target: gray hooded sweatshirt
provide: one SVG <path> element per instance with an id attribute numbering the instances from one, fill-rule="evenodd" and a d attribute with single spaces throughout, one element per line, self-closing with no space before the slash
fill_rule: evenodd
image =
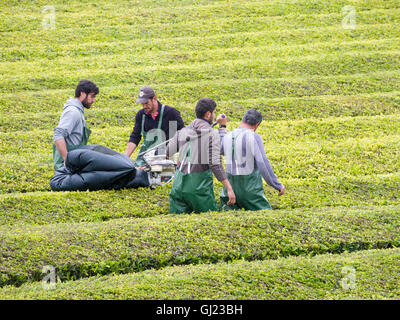
<path id="1" fill-rule="evenodd" d="M 211 169 L 216 178 L 220 181 L 225 180 L 227 177 L 221 160 L 220 139 L 218 132 L 212 129 L 211 125 L 205 119 L 195 119 L 191 124 L 178 131 L 168 144 L 166 151 L 167 156 L 171 156 L 178 152 L 179 152 L 178 164 L 178 169 L 185 174 L 190 173 L 197 173 L 206 171 Z M 186 156 L 189 145 L 190 145 L 190 157 Z"/>
<path id="2" fill-rule="evenodd" d="M 85 124 L 84 111 L 84 107 L 78 99 L 74 98 L 69 98 L 65 104 L 60 119 L 58 126 L 54 130 L 53 137 L 54 141 L 64 139 L 67 145 L 78 145 L 82 143 L 83 139 L 83 132 Z"/>

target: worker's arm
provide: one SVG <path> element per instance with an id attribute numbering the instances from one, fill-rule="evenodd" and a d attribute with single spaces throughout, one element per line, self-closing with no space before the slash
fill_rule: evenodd
<path id="1" fill-rule="evenodd" d="M 137 146 L 135 143 L 131 142 L 129 142 L 126 149 L 125 153 L 129 158 L 135 150 Z"/>
<path id="2" fill-rule="evenodd" d="M 64 139 L 60 139 L 60 140 L 55 141 L 55 145 L 58 151 L 64 160 L 64 162 L 67 156 L 68 152 L 65 140 Z"/>
<path id="3" fill-rule="evenodd" d="M 141 112 L 138 112 L 135 117 L 135 124 L 132 132 L 129 138 L 129 140 L 125 153 L 129 158 L 135 150 L 141 139 L 142 138 L 141 133 L 141 123 L 142 119 L 141 118 Z"/>
<path id="4" fill-rule="evenodd" d="M 224 185 L 225 189 L 226 187 L 228 197 L 229 199 L 227 203 L 228 206 L 230 206 L 236 203 L 236 197 L 232 187 L 228 179 L 225 179 L 220 182 Z"/>
<path id="5" fill-rule="evenodd" d="M 209 161 L 208 163 L 211 170 L 214 175 L 217 179 L 217 180 L 221 182 L 227 178 L 224 168 L 222 164 L 221 151 L 220 137 L 216 131 L 212 130 L 211 132 L 209 148 Z"/>
<path id="6" fill-rule="evenodd" d="M 228 198 L 229 196 L 228 206 L 236 203 L 236 197 L 232 187 L 228 179 L 223 166 L 220 151 L 220 141 L 218 136 L 219 135 L 212 131 L 211 142 L 209 148 L 209 165 L 211 169 L 217 180 L 221 182 L 227 190 Z"/>
<path id="7" fill-rule="evenodd" d="M 179 151 L 178 138 L 179 140 L 179 130 L 170 140 L 167 145 L 166 150 L 166 154 L 167 160 Z"/>
<path id="8" fill-rule="evenodd" d="M 285 192 L 285 188 L 278 180 L 266 155 L 263 143 L 261 137 L 256 133 L 254 134 L 255 140 L 255 144 L 254 153 L 255 161 L 257 168 L 261 173 L 265 181 L 272 187 L 279 191 L 279 195 L 281 195 Z"/>

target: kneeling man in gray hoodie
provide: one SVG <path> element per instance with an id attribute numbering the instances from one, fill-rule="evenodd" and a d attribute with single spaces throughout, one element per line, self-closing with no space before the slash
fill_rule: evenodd
<path id="1" fill-rule="evenodd" d="M 55 171 L 56 170 L 63 166 L 68 153 L 68 152 L 81 146 L 87 144 L 91 132 L 87 127 L 84 115 L 84 110 L 85 108 L 89 109 L 96 99 L 96 96 L 99 92 L 98 87 L 92 82 L 88 80 L 81 80 L 75 90 L 75 98 L 69 98 L 65 104 L 58 126 L 54 129 L 53 162 Z"/>

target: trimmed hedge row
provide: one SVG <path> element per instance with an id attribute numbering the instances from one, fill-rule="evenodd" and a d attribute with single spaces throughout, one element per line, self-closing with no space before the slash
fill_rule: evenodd
<path id="1" fill-rule="evenodd" d="M 168 213 L 168 194 L 171 188 L 159 188 L 155 191 L 145 188 L 134 189 L 136 190 L 128 189 L 115 191 L 71 192 L 43 192 L 12 194 L 0 196 L 0 225 L 17 225 L 26 224 L 39 225 L 72 222 L 99 222 L 117 218 L 142 217 L 148 217 Z"/>
<path id="2" fill-rule="evenodd" d="M 55 289 L 45 289 L 42 283 L 25 284 L 20 287 L 7 286 L 0 289 L 0 300 L 21 299 L 110 299 L 114 300 L 129 299 L 141 300 L 146 299 L 179 300 L 206 299 L 216 300 L 223 299 L 292 299 L 303 299 L 307 300 L 326 299 L 399 299 L 400 293 L 398 285 L 400 281 L 399 269 L 400 248 L 380 250 L 369 250 L 353 253 L 345 253 L 338 255 L 321 255 L 313 257 L 292 257 L 253 262 L 239 261 L 224 263 L 169 267 L 158 271 L 150 270 L 133 274 L 97 277 L 61 283 L 57 283 Z"/>
<path id="3" fill-rule="evenodd" d="M 126 26 L 141 30 L 144 24 L 160 32 L 167 32 L 171 34 L 173 30 L 160 27 L 160 20 L 166 25 L 176 25 L 178 29 L 184 29 L 189 24 L 195 27 L 194 21 L 212 20 L 216 25 L 221 26 L 225 20 L 248 18 L 257 19 L 267 18 L 272 30 L 283 24 L 297 27 L 302 24 L 308 26 L 318 25 L 323 26 L 336 24 L 344 18 L 340 11 L 343 5 L 337 6 L 331 2 L 324 6 L 317 4 L 310 5 L 304 2 L 295 2 L 288 5 L 276 3 L 234 1 L 236 3 L 224 3 L 201 5 L 197 5 L 182 6 L 181 2 L 178 6 L 154 7 L 153 5 L 147 7 L 126 6 L 122 3 L 107 5 L 102 5 L 102 15 L 93 14 L 97 7 L 88 8 L 92 14 L 82 11 L 82 3 L 77 3 L 73 8 L 62 5 L 57 5 L 58 17 L 58 27 L 62 29 L 70 29 L 71 25 L 67 22 L 80 19 L 85 21 L 85 26 L 91 29 L 97 24 L 101 26 L 106 25 L 119 25 L 113 21 L 124 21 Z M 5 8 L 2 12 L 3 23 L 0 31 L 37 32 L 41 17 L 41 7 L 36 5 L 31 7 L 28 6 L 15 13 L 16 19 L 12 19 L 8 16 L 14 12 L 9 8 Z M 382 13 L 392 14 L 398 7 L 392 2 L 385 5 L 376 2 L 367 7 L 362 5 L 357 5 L 359 20 L 364 23 L 374 23 L 388 20 L 388 15 L 378 15 Z M 148 18 L 149 10 L 151 10 L 151 19 Z M 286 15 L 280 14 L 283 8 Z M 24 30 L 23 25 L 27 25 Z M 297 14 L 300 10 L 301 15 Z"/>
<path id="4" fill-rule="evenodd" d="M 230 121 L 239 121 L 250 105 L 258 109 L 263 115 L 265 120 L 292 120 L 308 118 L 311 120 L 317 118 L 321 119 L 334 116 L 341 117 L 351 116 L 356 117 L 362 116 L 393 115 L 400 113 L 400 96 L 377 95 L 376 97 L 367 97 L 357 96 L 321 98 L 317 97 L 309 98 L 269 99 L 250 100 L 226 102 L 217 102 L 219 112 L 227 114 Z M 125 107 L 117 108 L 106 108 L 104 104 L 86 113 L 86 119 L 89 126 L 95 130 L 110 127 L 122 127 L 133 128 L 134 122 L 134 117 L 139 109 L 137 105 L 130 103 Z M 0 132 L 31 130 L 47 130 L 56 127 L 62 110 L 52 112 L 32 113 L 24 113 L 14 114 L 7 118 L 0 118 Z M 179 110 L 185 123 L 189 124 L 193 119 L 193 106 L 187 104 L 173 106 Z"/>
<path id="5" fill-rule="evenodd" d="M 301 146 L 315 143 L 343 142 L 349 139 L 358 139 L 371 138 L 390 139 L 390 135 L 394 137 L 400 133 L 400 114 L 387 115 L 333 118 L 319 119 L 313 118 L 309 119 L 272 121 L 263 121 L 257 131 L 263 137 L 266 147 L 275 145 L 296 143 Z M 6 132 L 0 132 L 0 154 L 5 160 L 7 155 L 31 156 L 50 155 L 53 139 L 53 128 L 57 126 L 57 122 L 45 130 L 39 130 Z M 124 127 L 108 127 L 100 129 L 93 127 L 89 143 L 94 143 L 104 144 L 116 150 L 124 151 L 134 124 L 133 120 Z M 240 121 L 229 119 L 228 124 L 228 130 L 232 130 L 240 126 Z M 87 117 L 88 123 L 93 116 L 89 113 Z M 218 108 L 216 112 L 224 112 Z M 192 113 L 191 120 L 195 117 Z"/>
<path id="6" fill-rule="evenodd" d="M 67 83 L 76 73 L 76 69 L 84 63 L 84 67 L 79 69 L 81 73 L 90 73 L 94 76 L 111 75 L 123 71 L 129 73 L 133 79 L 142 76 L 147 77 L 149 82 L 153 82 L 152 77 L 156 78 L 158 83 L 167 82 L 182 82 L 195 79 L 202 80 L 218 78 L 218 73 L 224 70 L 224 78 L 234 78 L 234 74 L 239 74 L 243 77 L 262 75 L 268 73 L 269 77 L 280 77 L 305 74 L 312 75 L 323 74 L 337 74 L 346 73 L 396 69 L 398 65 L 398 45 L 390 44 L 388 50 L 375 50 L 374 46 L 370 45 L 370 51 L 366 48 L 357 49 L 352 51 L 334 50 L 330 52 L 325 51 L 318 54 L 311 52 L 307 56 L 303 51 L 296 56 L 291 56 L 286 53 L 280 56 L 272 57 L 266 47 L 247 49 L 247 54 L 243 55 L 243 51 L 232 51 L 236 56 L 223 58 L 217 56 L 214 60 L 206 59 L 196 62 L 187 58 L 177 58 L 174 65 L 162 64 L 162 60 L 166 58 L 165 53 L 157 65 L 136 64 L 130 59 L 137 59 L 141 56 L 117 55 L 111 61 L 108 55 L 98 56 L 96 60 L 86 57 L 79 59 L 71 57 L 57 60 L 49 63 L 44 61 L 9 63 L 0 64 L 0 73 L 4 73 L 5 85 L 18 75 L 20 84 L 23 79 L 28 80 L 32 74 L 40 74 L 45 66 L 49 69 L 47 81 L 57 79 L 64 75 Z M 256 73 L 251 74 L 249 68 L 253 68 Z M 167 62 L 173 60 L 167 57 Z M 214 56 L 219 52 L 214 51 Z M 187 77 L 191 75 L 190 79 L 182 77 Z"/>
<path id="7" fill-rule="evenodd" d="M 188 84 L 200 84 L 207 81 L 215 81 L 219 83 L 225 81 L 234 81 L 238 79 L 252 79 L 256 81 L 263 81 L 267 74 L 272 86 L 269 90 L 275 90 L 282 81 L 291 83 L 300 81 L 309 80 L 317 84 L 324 83 L 327 79 L 331 79 L 330 88 L 336 83 L 335 76 L 354 78 L 354 74 L 370 77 L 370 73 L 378 72 L 383 73 L 398 70 L 399 62 L 399 54 L 396 52 L 383 54 L 375 53 L 364 56 L 344 55 L 340 57 L 335 57 L 330 61 L 320 61 L 316 64 L 317 57 L 310 57 L 310 59 L 292 62 L 276 61 L 269 63 L 264 60 L 223 61 L 218 64 L 209 66 L 200 64 L 187 66 L 162 66 L 158 71 L 156 67 L 145 67 L 144 70 L 131 65 L 124 66 L 119 69 L 111 68 L 105 70 L 99 67 L 94 68 L 99 71 L 90 71 L 91 79 L 99 85 L 104 86 L 130 85 L 134 83 L 149 83 L 169 85 L 180 85 L 184 87 Z M 19 91 L 67 88 L 73 88 L 84 76 L 88 74 L 88 70 L 72 71 L 72 72 L 58 70 L 54 72 L 50 71 L 42 76 L 38 75 L 34 80 L 23 75 L 16 81 L 15 74 L 11 73 L 9 78 L 4 78 L 0 86 L 0 92 L 6 93 Z M 335 94 L 345 94 L 350 92 L 342 91 Z M 308 95 L 315 95 L 312 90 Z M 243 90 L 242 95 L 247 91 Z M 220 78 L 222 73 L 224 77 Z M 389 60 L 387 56 L 391 56 Z"/>
<path id="8" fill-rule="evenodd" d="M 279 30 L 284 26 L 289 29 L 297 29 L 317 26 L 321 28 L 340 25 L 343 18 L 342 7 L 346 4 L 325 6 L 319 4 L 320 10 L 316 10 L 316 6 L 303 3 L 279 4 L 272 6 L 268 3 L 263 4 L 264 8 L 255 8 L 254 14 L 249 16 L 245 14 L 249 9 L 245 6 L 226 4 L 226 9 L 215 6 L 217 13 L 207 7 L 200 16 L 195 7 L 187 11 L 182 10 L 173 12 L 170 4 L 169 12 L 162 12 L 170 16 L 163 18 L 157 19 L 157 11 L 149 17 L 149 9 L 139 10 L 133 7 L 124 10 L 113 5 L 113 13 L 99 15 L 96 7 L 91 10 L 92 14 L 80 23 L 71 26 L 70 21 L 84 19 L 79 12 L 71 13 L 70 6 L 64 8 L 57 6 L 57 27 L 50 36 L 41 27 L 41 22 L 43 18 L 42 7 L 35 5 L 29 12 L 30 22 L 25 24 L 23 20 L 28 19 L 27 15 L 16 15 L 20 18 L 11 20 L 7 11 L 2 12 L 1 17 L 3 22 L 0 31 L 4 31 L 4 42 L 9 46 L 22 44 L 21 38 L 31 35 L 34 40 L 43 40 L 57 36 L 65 36 L 57 41 L 63 42 L 76 36 L 78 40 L 83 40 L 84 36 L 74 30 L 84 26 L 88 33 L 87 41 L 112 39 L 131 38 L 143 38 L 154 39 L 158 35 L 163 38 L 170 38 L 186 36 L 200 36 L 204 34 L 215 35 L 251 31 Z M 362 26 L 394 22 L 398 20 L 395 13 L 398 8 L 394 0 L 382 7 L 381 2 L 364 6 L 357 6 L 358 22 Z M 191 19 L 190 13 L 198 15 Z M 281 15 L 283 10 L 286 15 Z M 301 16 L 297 12 L 302 12 Z M 22 26 L 26 26 L 25 30 Z"/>
<path id="9" fill-rule="evenodd" d="M 82 192 L 41 192 L 9 194 L 0 195 L 0 225 L 39 224 L 38 225 L 71 222 L 96 222 L 119 218 L 136 217 L 146 217 L 169 213 L 169 193 L 171 185 L 153 190 L 145 189 L 110 191 Z M 355 177 L 326 177 L 318 179 L 293 179 L 281 180 L 287 188 L 285 195 L 278 198 L 277 192 L 269 186 L 264 186 L 266 196 L 274 209 L 279 209 L 344 206 L 348 207 L 358 205 L 386 205 L 399 203 L 400 175 L 390 175 Z M 215 193 L 218 202 L 222 185 L 215 181 Z M 33 184 L 30 189 L 39 188 Z"/>
<path id="10" fill-rule="evenodd" d="M 46 63 L 52 65 L 56 59 L 60 64 L 73 58 L 70 63 L 82 60 L 82 63 L 89 63 L 94 56 L 100 58 L 113 55 L 117 60 L 128 59 L 132 64 L 153 65 L 155 60 L 164 65 L 173 64 L 180 64 L 196 62 L 213 62 L 226 59 L 233 60 L 255 55 L 264 56 L 267 52 L 271 58 L 288 57 L 295 57 L 314 54 L 318 55 L 328 52 L 342 53 L 356 50 L 369 51 L 394 50 L 398 49 L 398 36 L 387 33 L 386 38 L 370 39 L 366 34 L 358 39 L 346 39 L 326 41 L 309 43 L 283 44 L 270 43 L 267 45 L 261 41 L 255 41 L 244 46 L 236 43 L 231 46 L 222 43 L 217 47 L 206 44 L 202 47 L 198 46 L 192 50 L 188 49 L 180 39 L 175 39 L 176 47 L 170 48 L 167 52 L 161 51 L 150 52 L 140 47 L 136 48 L 134 52 L 127 51 L 135 46 L 136 41 L 95 42 L 88 45 L 84 42 L 78 47 L 71 47 L 67 45 L 57 45 L 57 51 L 51 50 L 45 51 L 43 45 L 32 47 L 17 48 L 17 47 L 4 48 L 0 54 L 0 59 L 11 65 L 23 64 L 30 62 L 37 64 Z M 188 45 L 194 47 L 198 42 L 196 38 L 187 38 Z M 247 34 L 249 41 L 258 34 Z M 156 43 L 161 40 L 155 39 Z"/>
<path id="11" fill-rule="evenodd" d="M 216 101 L 229 99 L 236 100 L 243 99 L 243 94 L 246 93 L 246 97 L 261 96 L 265 98 L 290 97 L 332 95 L 351 95 L 378 92 L 387 92 L 397 90 L 400 82 L 400 71 L 383 71 L 364 74 L 355 74 L 335 76 L 314 76 L 293 78 L 273 79 L 260 78 L 215 80 L 200 81 L 172 84 L 164 84 L 156 85 L 155 89 L 162 94 L 162 101 L 171 103 L 171 105 L 175 105 L 175 101 L 186 102 L 192 106 L 197 100 L 206 96 L 212 97 Z M 91 79 L 101 86 L 103 83 L 111 81 L 115 85 L 124 80 L 120 77 L 122 79 L 99 79 L 95 77 Z M 123 88 L 115 88 L 113 92 L 117 95 L 122 95 L 127 90 Z M 30 90 L 36 90 L 31 85 L 35 87 L 37 82 L 32 82 L 29 86 Z M 137 89 L 133 90 L 130 85 L 131 94 L 136 96 Z M 68 88 L 72 88 L 76 86 L 76 82 L 71 82 Z M 56 83 L 52 83 L 53 88 L 60 88 Z M 176 93 L 177 89 L 180 93 L 177 97 Z M 251 85 L 249 88 L 249 81 L 251 81 Z M 7 91 L 14 90 L 9 88 Z M 57 104 L 64 103 L 59 101 Z M 138 83 L 147 83 L 139 81 Z"/>
<path id="12" fill-rule="evenodd" d="M 1 285 L 19 285 L 27 281 L 40 281 L 42 266 L 51 265 L 57 268 L 58 275 L 62 281 L 113 273 L 126 273 L 148 269 L 183 264 L 211 263 L 241 259 L 252 260 L 274 259 L 291 255 L 310 255 L 381 248 L 395 247 L 400 245 L 400 236 L 397 231 L 400 227 L 399 205 L 394 206 L 283 211 L 275 211 L 213 213 L 198 215 L 172 215 L 139 219 L 119 219 L 107 222 L 33 226 L 0 227 L 0 246 L 2 250 L 0 261 Z"/>
<path id="13" fill-rule="evenodd" d="M 28 69 L 32 66 L 38 66 L 50 68 L 63 68 L 69 70 L 80 65 L 93 65 L 97 68 L 107 66 L 114 68 L 115 64 L 111 63 L 109 57 L 112 52 L 114 63 L 118 61 L 120 66 L 138 65 L 152 67 L 157 60 L 159 65 L 167 66 L 178 65 L 183 66 L 195 63 L 210 63 L 215 64 L 222 61 L 234 61 L 251 57 L 274 59 L 283 59 L 304 57 L 313 55 L 318 57 L 324 54 L 334 54 L 339 55 L 371 52 L 378 53 L 385 51 L 394 52 L 400 48 L 398 37 L 389 39 L 363 39 L 350 41 L 330 42 L 315 42 L 311 44 L 283 45 L 269 45 L 206 49 L 200 49 L 193 51 L 189 51 L 183 48 L 174 50 L 172 47 L 168 52 L 153 51 L 147 52 L 145 58 L 140 50 L 132 52 L 127 52 L 114 43 L 99 43 L 87 49 L 94 51 L 89 56 L 81 53 L 82 47 L 59 47 L 60 51 L 66 53 L 52 59 L 44 58 L 45 54 L 33 60 L 29 58 L 37 51 L 42 49 L 36 47 L 24 50 L 24 59 L 11 55 L 12 50 L 17 49 L 5 48 L 0 55 L 10 55 L 11 62 L 0 64 L 0 71 L 4 69 Z M 128 46 L 125 42 L 122 46 Z"/>
<path id="14" fill-rule="evenodd" d="M 230 121 L 239 121 L 250 105 L 260 110 L 266 120 L 293 120 L 300 119 L 355 116 L 371 116 L 393 114 L 400 113 L 400 91 L 393 92 L 340 96 L 288 97 L 267 99 L 263 97 L 248 99 L 217 101 L 218 111 L 225 112 L 229 117 Z M 66 102 L 59 99 L 65 93 L 48 91 L 40 94 L 25 93 L 18 95 L 12 102 L 9 95 L 0 96 L 0 112 L 10 112 L 10 118 L 0 118 L 0 132 L 19 131 L 36 129 L 52 129 L 57 125 L 62 109 L 62 104 Z M 86 118 L 89 125 L 93 128 L 102 128 L 110 126 L 122 126 L 133 127 L 135 113 L 142 107 L 135 103 L 127 92 L 114 94 L 110 88 L 102 89 L 100 100 L 90 111 L 86 112 Z M 193 119 L 195 101 L 188 103 L 179 102 L 172 104 L 162 98 L 164 92 L 160 92 L 161 100 L 165 104 L 175 106 L 181 113 L 182 117 L 187 124 Z M 68 96 L 66 92 L 65 101 Z"/>
<path id="15" fill-rule="evenodd" d="M 140 52 L 144 57 L 149 49 L 166 52 L 180 50 L 193 51 L 200 50 L 245 47 L 265 46 L 270 45 L 275 47 L 278 42 L 280 46 L 291 45 L 301 45 L 319 42 L 343 42 L 369 39 L 370 40 L 394 38 L 398 38 L 398 29 L 391 23 L 386 24 L 364 25 L 357 25 L 356 29 L 349 31 L 336 26 L 324 28 L 293 29 L 273 31 L 269 30 L 258 32 L 241 32 L 210 36 L 205 34 L 201 37 L 193 37 L 187 36 L 175 38 L 160 38 L 146 39 L 137 47 L 137 40 L 130 37 L 118 37 L 105 39 L 100 33 L 91 33 L 95 38 L 90 40 L 90 45 L 85 45 L 84 40 L 79 47 L 71 46 L 70 38 L 72 31 L 70 30 L 60 37 L 56 37 L 53 33 L 46 32 L 37 38 L 30 37 L 27 46 L 25 34 L 14 35 L 0 57 L 5 61 L 17 61 L 21 59 L 31 59 L 46 57 L 53 59 L 67 55 L 78 56 L 84 55 L 89 56 L 95 54 L 110 54 L 134 51 Z M 75 39 L 82 36 L 81 34 L 74 34 Z M 15 41 L 23 41 L 23 45 Z M 50 49 L 48 44 L 52 44 Z"/>
<path id="16" fill-rule="evenodd" d="M 21 73 L 19 65 L 14 69 L 9 70 L 0 85 L 0 92 L 7 92 L 12 86 L 13 90 L 28 89 L 37 90 L 41 88 L 58 88 L 67 87 L 72 83 L 78 83 L 81 78 L 90 73 L 92 79 L 96 79 L 103 85 L 122 85 L 135 83 L 180 83 L 216 80 L 221 79 L 221 73 L 225 79 L 250 78 L 261 79 L 266 75 L 270 78 L 283 78 L 317 76 L 324 76 L 328 74 L 331 76 L 347 74 L 390 71 L 400 69 L 400 51 L 383 52 L 349 53 L 339 55 L 335 54 L 319 56 L 310 56 L 298 58 L 275 59 L 272 61 L 268 58 L 255 58 L 231 61 L 223 61 L 216 64 L 204 63 L 195 63 L 185 66 L 176 65 L 172 66 L 134 66 L 129 63 L 120 64 L 118 69 L 106 66 L 98 66 L 96 61 L 97 67 L 88 65 L 77 73 L 76 68 L 72 67 L 67 70 L 63 67 L 57 67 L 39 77 L 40 70 L 44 70 L 42 66 L 35 67 L 31 65 L 26 74 Z M 38 75 L 33 83 L 30 77 L 32 73 Z M 14 82 L 17 74 L 19 78 L 18 83 Z M 114 65 L 119 62 L 113 61 Z"/>
<path id="17" fill-rule="evenodd" d="M 133 19 L 128 18 L 129 13 L 120 11 L 121 15 L 126 14 L 122 20 L 126 23 L 116 24 L 110 21 L 111 17 L 102 18 L 93 14 L 89 20 L 85 20 L 85 24 L 88 34 L 88 42 L 92 39 L 99 39 L 99 35 L 91 35 L 97 31 L 105 41 L 104 34 L 112 32 L 113 39 L 127 38 L 129 33 L 129 39 L 155 39 L 158 33 L 160 38 L 173 38 L 185 36 L 198 37 L 205 35 L 217 35 L 242 32 L 258 32 L 268 30 L 272 32 L 279 30 L 297 30 L 307 28 L 325 28 L 335 26 L 340 26 L 344 15 L 339 11 L 324 14 L 320 12 L 307 15 L 303 14 L 290 16 L 286 15 L 273 16 L 261 14 L 257 16 L 236 16 L 237 10 L 230 10 L 230 16 L 214 15 L 210 11 L 206 17 L 191 18 L 184 15 L 179 17 L 162 20 L 152 17 L 152 21 L 141 22 L 136 19 L 138 12 L 132 14 Z M 358 10 L 358 17 L 357 24 L 364 26 L 391 23 L 395 24 L 400 21 L 399 15 L 400 11 L 398 8 Z M 85 19 L 78 13 L 74 16 L 70 14 L 57 16 L 57 27 L 54 31 L 55 34 L 64 35 L 71 39 L 70 33 L 76 33 L 77 27 L 70 24 L 71 20 Z M 31 29 L 13 30 L 12 35 L 25 35 L 29 32 L 33 36 L 39 36 L 45 34 L 40 24 L 43 17 L 40 10 L 35 18 L 30 21 Z M 13 40 L 6 34 L 4 38 L 12 44 L 20 44 L 20 40 Z M 243 14 L 246 8 L 241 8 Z M 82 37 L 78 32 L 77 36 Z"/>
<path id="18" fill-rule="evenodd" d="M 294 42 L 299 41 L 305 33 L 310 35 L 310 41 L 317 39 L 326 39 L 326 35 L 341 28 L 343 15 L 336 13 L 332 16 L 325 16 L 325 20 L 318 16 L 314 19 L 304 15 L 300 21 L 300 26 L 289 22 L 293 19 L 288 17 L 272 19 L 268 17 L 225 18 L 211 17 L 207 19 L 174 24 L 158 23 L 154 24 L 153 21 L 138 26 L 126 24 L 113 25 L 109 23 L 99 24 L 99 21 L 84 24 L 85 28 L 88 33 L 87 37 L 76 31 L 78 25 L 71 27 L 71 18 L 67 17 L 68 21 L 64 28 L 60 25 L 50 33 L 41 28 L 42 14 L 30 23 L 37 26 L 34 31 L 21 31 L 5 32 L 2 41 L 6 47 L 21 47 L 21 43 L 30 36 L 30 46 L 54 41 L 57 45 L 70 43 L 74 39 L 81 42 L 85 39 L 89 42 L 121 41 L 134 39 L 139 40 L 148 47 L 150 42 L 155 39 L 168 40 L 173 43 L 175 39 L 190 38 L 216 37 L 253 33 L 264 33 L 268 31 L 270 38 L 282 38 L 285 42 L 289 41 Z M 360 33 L 359 28 L 367 28 L 371 30 L 368 38 L 378 38 L 374 29 L 381 27 L 388 29 L 398 22 L 395 11 L 393 17 L 388 18 L 391 12 L 377 11 L 370 15 L 368 10 L 363 12 L 358 11 L 359 15 L 364 17 L 355 30 L 355 34 Z M 338 38 L 350 39 L 354 36 L 344 28 L 338 33 Z M 311 24 L 307 25 L 307 20 L 312 20 Z M 137 42 L 134 47 L 138 47 Z"/>

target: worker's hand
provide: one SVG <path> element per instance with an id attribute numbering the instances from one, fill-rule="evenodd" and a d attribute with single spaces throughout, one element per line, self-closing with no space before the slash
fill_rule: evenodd
<path id="1" fill-rule="evenodd" d="M 229 201 L 227 203 L 228 206 L 230 206 L 236 203 L 236 197 L 234 192 L 232 188 L 231 188 L 227 190 L 227 194 L 229 198 Z"/>
<path id="2" fill-rule="evenodd" d="M 140 170 L 145 170 L 147 168 L 143 166 L 136 168 Z"/>
<path id="3" fill-rule="evenodd" d="M 285 186 L 283 186 L 278 195 L 279 196 L 283 195 L 284 194 L 286 189 L 285 190 Z"/>
<path id="4" fill-rule="evenodd" d="M 218 124 L 223 125 L 225 125 L 226 127 L 227 122 L 227 118 L 225 114 L 220 114 L 218 115 L 216 120 Z"/>

